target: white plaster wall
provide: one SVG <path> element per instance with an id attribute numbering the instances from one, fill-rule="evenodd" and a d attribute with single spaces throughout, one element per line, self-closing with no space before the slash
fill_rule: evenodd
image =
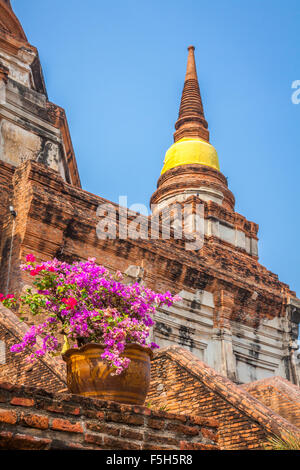
<path id="1" fill-rule="evenodd" d="M 203 291 L 199 291 L 195 294 L 183 291 L 178 294 L 184 299 L 181 303 L 174 305 L 170 308 L 159 309 L 155 318 L 157 324 L 154 330 L 154 340 L 162 347 L 178 344 L 188 349 L 200 359 L 208 363 L 207 348 L 213 327 L 213 297 L 211 293 Z"/>
<path id="2" fill-rule="evenodd" d="M 31 85 L 31 74 L 32 74 L 30 66 L 35 58 L 35 54 L 31 51 L 24 48 L 23 50 L 19 50 L 17 55 L 9 54 L 2 49 L 0 49 L 0 60 L 4 66 L 9 69 L 9 77 L 19 83 L 28 87 L 32 86 Z"/>
<path id="3" fill-rule="evenodd" d="M 37 160 L 41 145 L 41 139 L 37 135 L 27 131 L 24 129 L 6 120 L 2 119 L 0 125 L 1 140 L 0 145 L 1 145 L 0 156 L 1 160 L 16 166 L 27 160 Z"/>
<path id="4" fill-rule="evenodd" d="M 183 298 L 182 302 L 167 309 L 160 309 L 155 317 L 160 327 L 155 327 L 152 339 L 162 347 L 178 344 L 191 351 L 197 357 L 219 372 L 240 383 L 246 383 L 276 375 L 289 379 L 284 358 L 287 356 L 287 343 L 289 339 L 287 332 L 287 319 L 277 318 L 270 320 L 263 320 L 257 329 L 252 328 L 240 322 L 232 322 L 230 330 L 219 330 L 214 328 L 213 321 L 214 303 L 212 294 L 205 291 L 198 291 L 194 294 L 182 290 L 179 295 Z M 300 369 L 300 357 L 299 359 L 299 371 Z"/>

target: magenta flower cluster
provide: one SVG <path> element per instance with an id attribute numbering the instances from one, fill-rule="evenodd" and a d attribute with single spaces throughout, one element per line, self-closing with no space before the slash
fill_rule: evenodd
<path id="1" fill-rule="evenodd" d="M 42 314 L 45 319 L 41 324 L 31 327 L 25 335 L 21 343 L 12 346 L 11 351 L 15 352 L 30 351 L 29 360 L 34 360 L 48 353 L 57 354 L 61 347 L 58 340 L 60 334 L 65 337 L 65 344 L 76 347 L 92 342 L 104 344 L 105 348 L 102 358 L 114 369 L 113 373 L 119 374 L 128 367 L 130 361 L 126 356 L 126 343 L 136 343 L 154 349 L 158 347 L 155 343 L 147 344 L 150 329 L 155 323 L 153 317 L 158 307 L 163 305 L 170 306 L 175 302 L 181 300 L 179 296 L 172 296 L 170 292 L 163 294 L 157 293 L 137 283 L 129 285 L 125 283 L 122 275 L 119 271 L 114 275 L 110 274 L 106 268 L 96 264 L 95 259 L 69 264 L 54 259 L 37 265 L 34 256 L 31 254 L 26 257 L 26 264 L 21 265 L 21 269 L 34 277 L 34 289 L 27 289 L 26 294 L 19 299 L 21 305 L 27 305 L 35 316 Z M 11 308 L 17 301 L 11 296 L 1 299 L 3 303 Z"/>

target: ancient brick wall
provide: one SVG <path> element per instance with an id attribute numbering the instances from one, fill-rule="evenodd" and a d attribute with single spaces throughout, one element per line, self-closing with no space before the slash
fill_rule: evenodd
<path id="1" fill-rule="evenodd" d="M 3 287 L 3 291 L 6 286 L 8 267 L 8 259 L 11 242 L 12 232 L 12 217 L 9 211 L 9 206 L 12 205 L 13 189 L 12 178 L 14 173 L 14 169 L 11 165 L 0 162 L 1 169 L 0 172 L 0 277 L 2 277 L 2 283 L 0 280 L 0 283 Z"/>
<path id="2" fill-rule="evenodd" d="M 212 297 L 207 331 L 203 332 L 200 327 L 207 319 L 206 307 L 191 300 L 179 314 L 167 314 L 171 323 L 172 341 L 168 332 L 162 339 L 162 345 L 166 342 L 183 344 L 180 338 L 181 330 L 187 331 L 187 321 L 189 340 L 202 355 L 201 343 L 207 351 L 213 351 L 204 360 L 232 379 L 235 373 L 233 347 L 230 360 L 222 357 L 224 348 L 214 344 L 218 329 L 226 327 L 229 331 L 233 320 L 239 325 L 246 325 L 259 331 L 259 339 L 263 345 L 270 338 L 263 335 L 264 329 L 263 320 L 285 316 L 287 298 L 285 293 L 293 295 L 276 277 L 259 264 L 256 258 L 238 250 L 214 237 L 206 237 L 204 246 L 200 253 L 184 250 L 184 240 L 171 240 L 113 239 L 99 239 L 96 230 L 100 219 L 97 215 L 98 206 L 108 201 L 68 184 L 54 171 L 34 162 L 25 162 L 15 172 L 11 171 L 10 199 L 18 215 L 14 220 L 7 212 L 8 201 L 5 202 L 5 228 L 2 232 L 0 274 L 0 292 L 6 293 L 7 282 L 9 277 L 9 293 L 16 293 L 33 282 L 30 275 L 20 272 L 19 266 L 28 253 L 33 253 L 39 261 L 56 257 L 69 262 L 95 257 L 97 262 L 114 271 L 126 272 L 130 266 L 144 266 L 143 282 L 149 287 L 161 292 L 170 290 L 174 293 L 185 292 L 192 295 L 203 292 Z M 263 353 L 271 348 L 272 357 L 283 356 L 272 364 L 274 374 L 284 376 L 286 369 L 282 351 L 291 337 L 287 338 L 282 328 L 278 323 L 277 340 L 261 350 L 262 361 L 257 369 L 263 374 L 264 369 L 260 367 L 266 358 Z M 251 363 L 251 336 L 243 342 L 248 351 L 247 361 Z M 8 173 L 8 165 L 0 163 L 0 174 Z M 29 325 L 35 320 L 27 313 L 24 319 Z M 129 212 L 127 220 L 129 224 L 137 214 Z M 13 224 L 14 230 L 11 259 L 10 252 Z M 3 176 L 6 190 L 9 178 Z M 160 315 L 158 321 L 164 325 L 165 319 Z M 190 315 L 191 309 L 195 309 L 195 315 Z M 211 203 L 206 209 L 214 210 Z M 190 323 L 186 316 L 194 317 Z M 147 223 L 149 218 L 141 216 Z M 241 383 L 249 380 L 242 378 Z M 118 226 L 115 233 L 118 237 Z"/>
<path id="3" fill-rule="evenodd" d="M 277 413 L 296 426 L 300 428 L 300 388 L 297 386 L 286 380 L 281 377 L 271 377 L 271 378 L 258 381 L 240 386 L 245 390 Z"/>
<path id="4" fill-rule="evenodd" d="M 150 391 L 147 398 L 153 406 L 164 406 L 170 412 L 188 413 L 204 417 L 214 417 L 219 423 L 219 444 L 221 449 L 262 449 L 268 437 L 274 434 L 279 435 L 284 431 L 300 433 L 300 431 L 228 379 L 218 374 L 212 369 L 197 359 L 192 354 L 180 347 L 172 347 L 157 353 L 152 365 L 151 374 L 152 378 Z"/>
<path id="5" fill-rule="evenodd" d="M 172 414 L 164 412 L 153 411 L 145 407 L 126 405 L 65 394 L 54 394 L 31 388 L 20 387 L 5 383 L 0 383 L 0 448 L 4 449 L 41 450 L 77 449 L 150 450 L 217 450 L 217 422 L 213 419 Z"/>
<path id="6" fill-rule="evenodd" d="M 16 341 L 9 331 L 5 329 L 1 324 L 0 327 L 0 341 L 4 343 L 2 348 L 5 348 L 5 362 L 3 365 L 0 361 L 0 381 L 6 380 L 12 383 L 23 384 L 29 385 L 33 387 L 42 387 L 50 391 L 55 391 L 65 389 L 66 387 L 65 383 L 56 376 L 53 371 L 46 366 L 41 360 L 34 364 L 31 364 L 26 361 L 25 355 L 21 354 L 16 355 L 10 352 L 10 347 L 17 342 Z"/>
<path id="7" fill-rule="evenodd" d="M 29 158 L 43 163 L 59 172 L 67 182 L 80 187 L 80 180 L 73 148 L 70 136 L 66 117 L 63 109 L 48 101 L 47 92 L 37 49 L 29 44 L 25 34 L 9 3 L 5 1 L 0 1 L 0 53 L 1 57 L 0 72 L 0 84 L 1 100 L 0 123 L 1 160 L 16 166 Z"/>
<path id="8" fill-rule="evenodd" d="M 26 332 L 28 328 L 24 323 L 20 322 L 18 317 L 14 313 L 0 305 L 0 381 L 8 381 L 13 384 L 24 385 L 42 388 L 48 391 L 61 391 L 66 389 L 65 370 L 65 365 L 61 359 L 57 357 L 55 358 L 47 357 L 39 359 L 33 364 L 28 362 L 24 353 L 16 354 L 10 352 L 10 347 L 14 344 L 18 343 Z"/>

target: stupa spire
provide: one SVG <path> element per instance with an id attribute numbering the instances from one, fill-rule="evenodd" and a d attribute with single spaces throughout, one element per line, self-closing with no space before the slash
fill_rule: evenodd
<path id="1" fill-rule="evenodd" d="M 196 68 L 195 57 L 194 53 L 195 47 L 193 46 L 189 46 L 188 49 L 188 55 L 187 68 L 186 72 L 185 81 L 192 79 L 198 80 L 197 72 Z"/>
<path id="2" fill-rule="evenodd" d="M 174 134 L 174 141 L 176 142 L 183 138 L 201 138 L 208 142 L 209 140 L 209 136 L 208 125 L 205 119 L 203 107 L 198 80 L 194 53 L 195 47 L 190 45 L 188 48 L 188 56 L 186 73 L 184 87 L 182 94 L 181 102 L 178 119 L 175 125 L 176 132 Z"/>

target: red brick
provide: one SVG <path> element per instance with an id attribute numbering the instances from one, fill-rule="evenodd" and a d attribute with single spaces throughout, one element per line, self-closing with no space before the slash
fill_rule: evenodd
<path id="1" fill-rule="evenodd" d="M 15 385 L 14 385 L 10 383 L 4 382 L 0 382 L 0 389 L 8 390 L 9 391 L 13 389 L 14 387 L 15 389 Z"/>
<path id="2" fill-rule="evenodd" d="M 141 445 L 128 441 L 123 440 L 125 439 L 115 439 L 110 437 L 104 436 L 103 440 L 103 444 L 105 449 L 118 450 L 139 450 L 141 449 Z"/>
<path id="3" fill-rule="evenodd" d="M 147 416 L 151 416 L 152 412 L 152 410 L 148 408 L 141 406 L 134 406 L 133 409 L 134 413 L 138 414 L 142 414 Z"/>
<path id="4" fill-rule="evenodd" d="M 81 414 L 81 412 L 80 408 L 76 407 L 78 408 L 69 408 L 65 411 L 67 414 L 71 414 L 77 416 Z"/>
<path id="5" fill-rule="evenodd" d="M 217 434 L 206 428 L 201 428 L 201 432 L 202 436 L 215 442 L 217 442 L 218 438 Z"/>
<path id="6" fill-rule="evenodd" d="M 198 443 L 194 443 L 183 441 L 181 441 L 180 444 L 180 450 L 218 450 L 218 447 L 216 446 L 206 444 Z"/>
<path id="7" fill-rule="evenodd" d="M 142 445 L 142 450 L 171 450 L 175 448 L 171 446 L 165 446 L 158 444 L 154 444 L 146 443 Z M 178 448 L 177 445 L 176 448 Z"/>
<path id="8" fill-rule="evenodd" d="M 1 431 L 3 432 L 0 432 L 0 449 L 4 449 L 5 450 L 9 449 L 9 446 L 13 438 L 13 433 L 5 431 Z"/>
<path id="9" fill-rule="evenodd" d="M 93 444 L 98 446 L 98 445 L 102 446 L 103 444 L 103 436 L 101 435 L 95 434 L 91 434 L 87 433 L 85 436 L 85 442 L 88 443 Z"/>
<path id="10" fill-rule="evenodd" d="M 63 419 L 55 418 L 52 422 L 51 428 L 54 430 L 69 432 L 76 433 L 83 433 L 83 429 L 81 423 L 77 422 L 73 423 L 68 420 Z"/>
<path id="11" fill-rule="evenodd" d="M 192 415 L 194 416 L 190 416 L 189 421 L 193 424 L 201 425 L 206 426 L 217 427 L 219 426 L 219 422 L 215 419 L 213 418 L 209 418 L 200 416 L 196 416 Z"/>
<path id="12" fill-rule="evenodd" d="M 132 405 L 126 404 L 121 404 L 117 407 L 113 407 L 109 406 L 108 409 L 112 409 L 116 411 L 120 411 L 122 413 L 132 413 Z"/>
<path id="13" fill-rule="evenodd" d="M 120 431 L 119 427 L 116 427 L 110 426 L 104 423 L 94 422 L 89 422 L 85 424 L 87 428 L 88 429 L 92 431 L 104 434 L 108 434 L 114 436 L 118 436 L 120 432 Z"/>
<path id="14" fill-rule="evenodd" d="M 58 413 L 62 414 L 64 413 L 63 408 L 61 405 L 51 404 L 53 405 L 45 406 L 45 410 L 50 412 L 53 413 Z"/>
<path id="15" fill-rule="evenodd" d="M 156 434 L 149 433 L 145 433 L 145 441 L 148 442 L 153 442 L 164 445 L 175 445 L 175 447 L 178 443 L 178 439 L 177 439 L 174 437 L 167 436 Z"/>
<path id="16" fill-rule="evenodd" d="M 0 434 L 0 438 L 10 438 L 14 435 L 13 434 L 12 432 L 5 431 L 1 431 Z"/>
<path id="17" fill-rule="evenodd" d="M 47 416 L 31 414 L 26 414 L 22 413 L 21 418 L 21 423 L 26 425 L 30 427 L 41 429 L 47 429 L 49 425 L 49 419 Z"/>
<path id="18" fill-rule="evenodd" d="M 161 430 L 162 429 L 165 427 L 165 422 L 164 420 L 152 419 L 148 419 L 147 423 L 150 428 Z"/>
<path id="19" fill-rule="evenodd" d="M 122 414 L 121 413 L 107 412 L 106 415 L 106 421 L 111 421 L 121 423 L 130 424 L 139 426 L 144 424 L 144 416 L 135 415 L 131 415 L 126 413 Z"/>
<path id="20" fill-rule="evenodd" d="M 16 434 L 13 439 L 13 447 L 14 449 L 23 450 L 45 450 L 49 449 L 51 443 L 51 439 L 45 439 L 22 434 Z"/>
<path id="21" fill-rule="evenodd" d="M 105 414 L 104 412 L 94 411 L 96 410 L 92 410 L 86 409 L 88 410 L 83 409 L 82 412 L 83 416 L 85 416 L 89 418 L 98 418 L 99 420 L 103 420 L 105 416 Z"/>
<path id="22" fill-rule="evenodd" d="M 8 424 L 16 424 L 18 419 L 17 415 L 14 411 L 4 410 L 0 410 L 0 422 Z"/>
<path id="23" fill-rule="evenodd" d="M 11 438 L 13 437 L 13 433 L 8 431 L 0 431 L 0 440 L 2 439 Z"/>
<path id="24" fill-rule="evenodd" d="M 53 403 L 53 404 L 46 406 L 45 409 L 46 410 L 50 412 L 62 414 L 67 414 L 76 415 L 74 416 L 80 415 L 81 411 L 79 407 L 74 407 L 66 405 L 59 404 Z"/>
<path id="25" fill-rule="evenodd" d="M 79 450 L 95 450 L 94 447 L 85 446 L 81 444 L 77 443 L 69 443 L 69 447 L 70 449 Z M 95 449 L 98 450 L 102 450 L 100 449 Z"/>
<path id="26" fill-rule="evenodd" d="M 122 404 L 118 402 L 115 401 L 101 400 L 101 408 L 113 411 L 119 412 L 121 411 L 121 407 L 132 407 L 132 405 L 126 404 Z"/>
<path id="27" fill-rule="evenodd" d="M 30 407 L 34 405 L 35 403 L 36 402 L 32 399 L 20 397 L 14 397 L 11 401 L 10 403 L 13 405 L 18 406 Z"/>
<path id="28" fill-rule="evenodd" d="M 135 440 L 142 440 L 144 439 L 144 435 L 143 432 L 140 432 L 129 429 L 123 429 L 125 428 L 121 429 L 120 436 L 123 438 Z"/>
<path id="29" fill-rule="evenodd" d="M 0 393 L 0 403 L 4 403 L 8 401 L 8 398 L 4 395 Z"/>
<path id="30" fill-rule="evenodd" d="M 173 421 L 179 421 L 183 423 L 186 423 L 187 421 L 187 417 L 185 415 L 171 412 L 164 413 L 166 413 L 166 417 L 169 421 L 171 419 Z"/>
<path id="31" fill-rule="evenodd" d="M 169 423 L 168 425 L 167 423 L 167 430 L 177 433 L 186 435 L 191 436 L 195 436 L 199 434 L 199 429 L 198 427 L 194 427 L 178 424 Z"/>
<path id="32" fill-rule="evenodd" d="M 5 432 L 0 432 L 0 448 L 7 450 L 44 450 L 49 449 L 52 440 L 41 438 L 35 437 L 24 434 L 19 434 L 13 435 L 13 433 L 4 431 Z"/>

